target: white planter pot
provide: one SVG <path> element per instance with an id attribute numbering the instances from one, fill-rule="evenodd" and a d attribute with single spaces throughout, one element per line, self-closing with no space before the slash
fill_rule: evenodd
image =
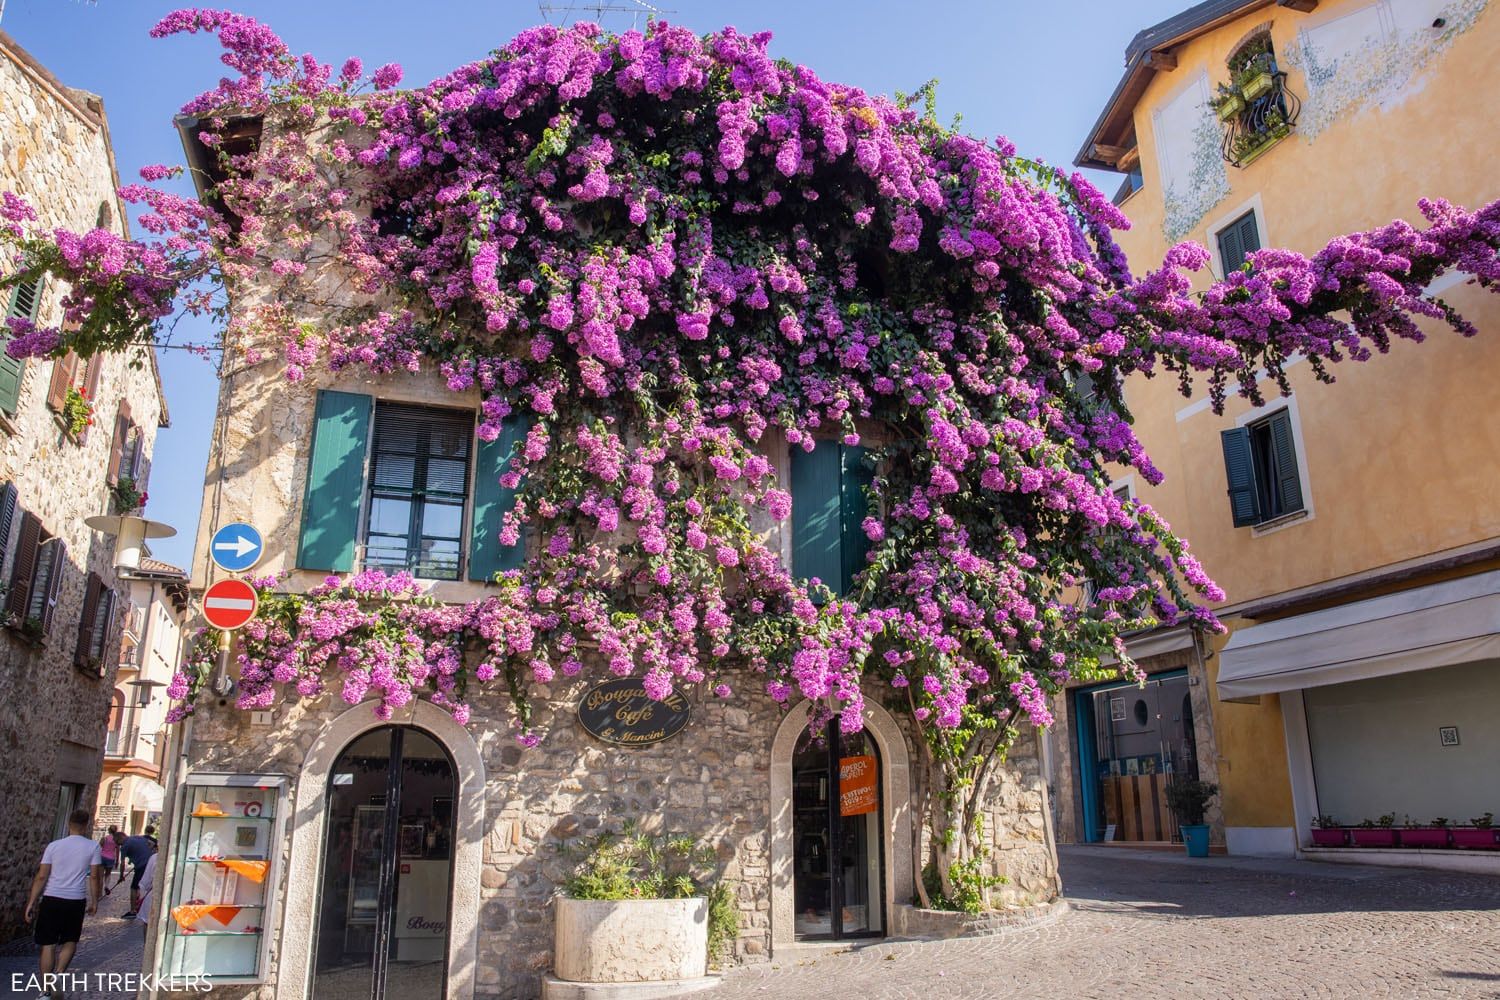
<path id="1" fill-rule="evenodd" d="M 587 983 L 625 983 L 699 979 L 707 974 L 708 899 L 701 897 L 665 900 L 581 900 L 558 896 L 555 900 L 555 970 L 558 980 Z"/>

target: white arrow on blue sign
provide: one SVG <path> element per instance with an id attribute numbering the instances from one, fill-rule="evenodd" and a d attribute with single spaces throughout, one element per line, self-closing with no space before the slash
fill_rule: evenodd
<path id="1" fill-rule="evenodd" d="M 219 528 L 212 537 L 210 544 L 210 556 L 217 565 L 230 572 L 243 572 L 255 565 L 263 553 L 263 542 L 261 533 L 251 525 L 239 521 Z"/>

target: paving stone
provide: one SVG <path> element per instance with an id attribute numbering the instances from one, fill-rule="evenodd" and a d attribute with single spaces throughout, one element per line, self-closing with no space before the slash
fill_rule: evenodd
<path id="1" fill-rule="evenodd" d="M 1414 870 L 1223 858 L 1197 860 L 1108 849 L 1062 848 L 1061 872 L 1072 911 L 1049 925 L 980 938 L 933 942 L 888 942 L 830 955 L 772 962 L 734 970 L 704 1000 L 868 998 L 872 1000 L 998 998 L 1251 997 L 1262 1000 L 1285 997 L 1500 997 L 1500 878 Z"/>

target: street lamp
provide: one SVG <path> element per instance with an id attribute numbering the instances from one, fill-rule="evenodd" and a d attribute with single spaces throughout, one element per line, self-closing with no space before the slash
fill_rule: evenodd
<path id="1" fill-rule="evenodd" d="M 116 537 L 116 551 L 115 568 L 118 573 L 123 574 L 138 570 L 145 540 L 172 537 L 177 533 L 175 528 L 162 522 L 153 521 L 131 514 L 117 515 L 97 515 L 86 518 L 84 523 L 92 529 Z"/>

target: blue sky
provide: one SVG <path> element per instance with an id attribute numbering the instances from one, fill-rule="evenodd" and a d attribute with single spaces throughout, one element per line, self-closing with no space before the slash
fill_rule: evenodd
<path id="1" fill-rule="evenodd" d="M 1058 0 L 1030 4 L 1014 0 L 869 0 L 734 3 L 723 0 L 659 0 L 669 19 L 703 33 L 730 24 L 744 31 L 771 30 L 773 54 L 812 66 L 821 76 L 877 92 L 909 91 L 928 79 L 938 78 L 940 116 L 962 115 L 965 131 L 988 138 L 1005 134 L 1027 155 L 1067 165 L 1120 75 L 1125 45 L 1136 31 L 1181 11 L 1191 0 Z M 146 32 L 162 15 L 183 4 L 142 0 L 7 0 L 0 25 L 65 83 L 103 95 L 124 183 L 145 163 L 182 163 L 181 148 L 170 122 L 175 110 L 223 74 L 215 41 L 203 38 L 150 39 Z M 394 60 L 406 67 L 406 84 L 420 84 L 485 53 L 544 18 L 533 0 L 314 0 L 231 3 L 224 4 L 271 24 L 293 49 L 335 63 L 356 54 L 370 67 Z M 152 545 L 158 557 L 185 567 L 191 557 L 216 398 L 212 365 L 182 351 L 164 351 L 159 357 L 173 424 L 157 437 L 149 514 L 179 528 L 179 536 Z M 211 329 L 183 323 L 177 337 L 208 341 Z M 1107 175 L 1099 181 L 1109 191 L 1118 180 Z M 629 27 L 615 15 L 610 27 Z"/>

